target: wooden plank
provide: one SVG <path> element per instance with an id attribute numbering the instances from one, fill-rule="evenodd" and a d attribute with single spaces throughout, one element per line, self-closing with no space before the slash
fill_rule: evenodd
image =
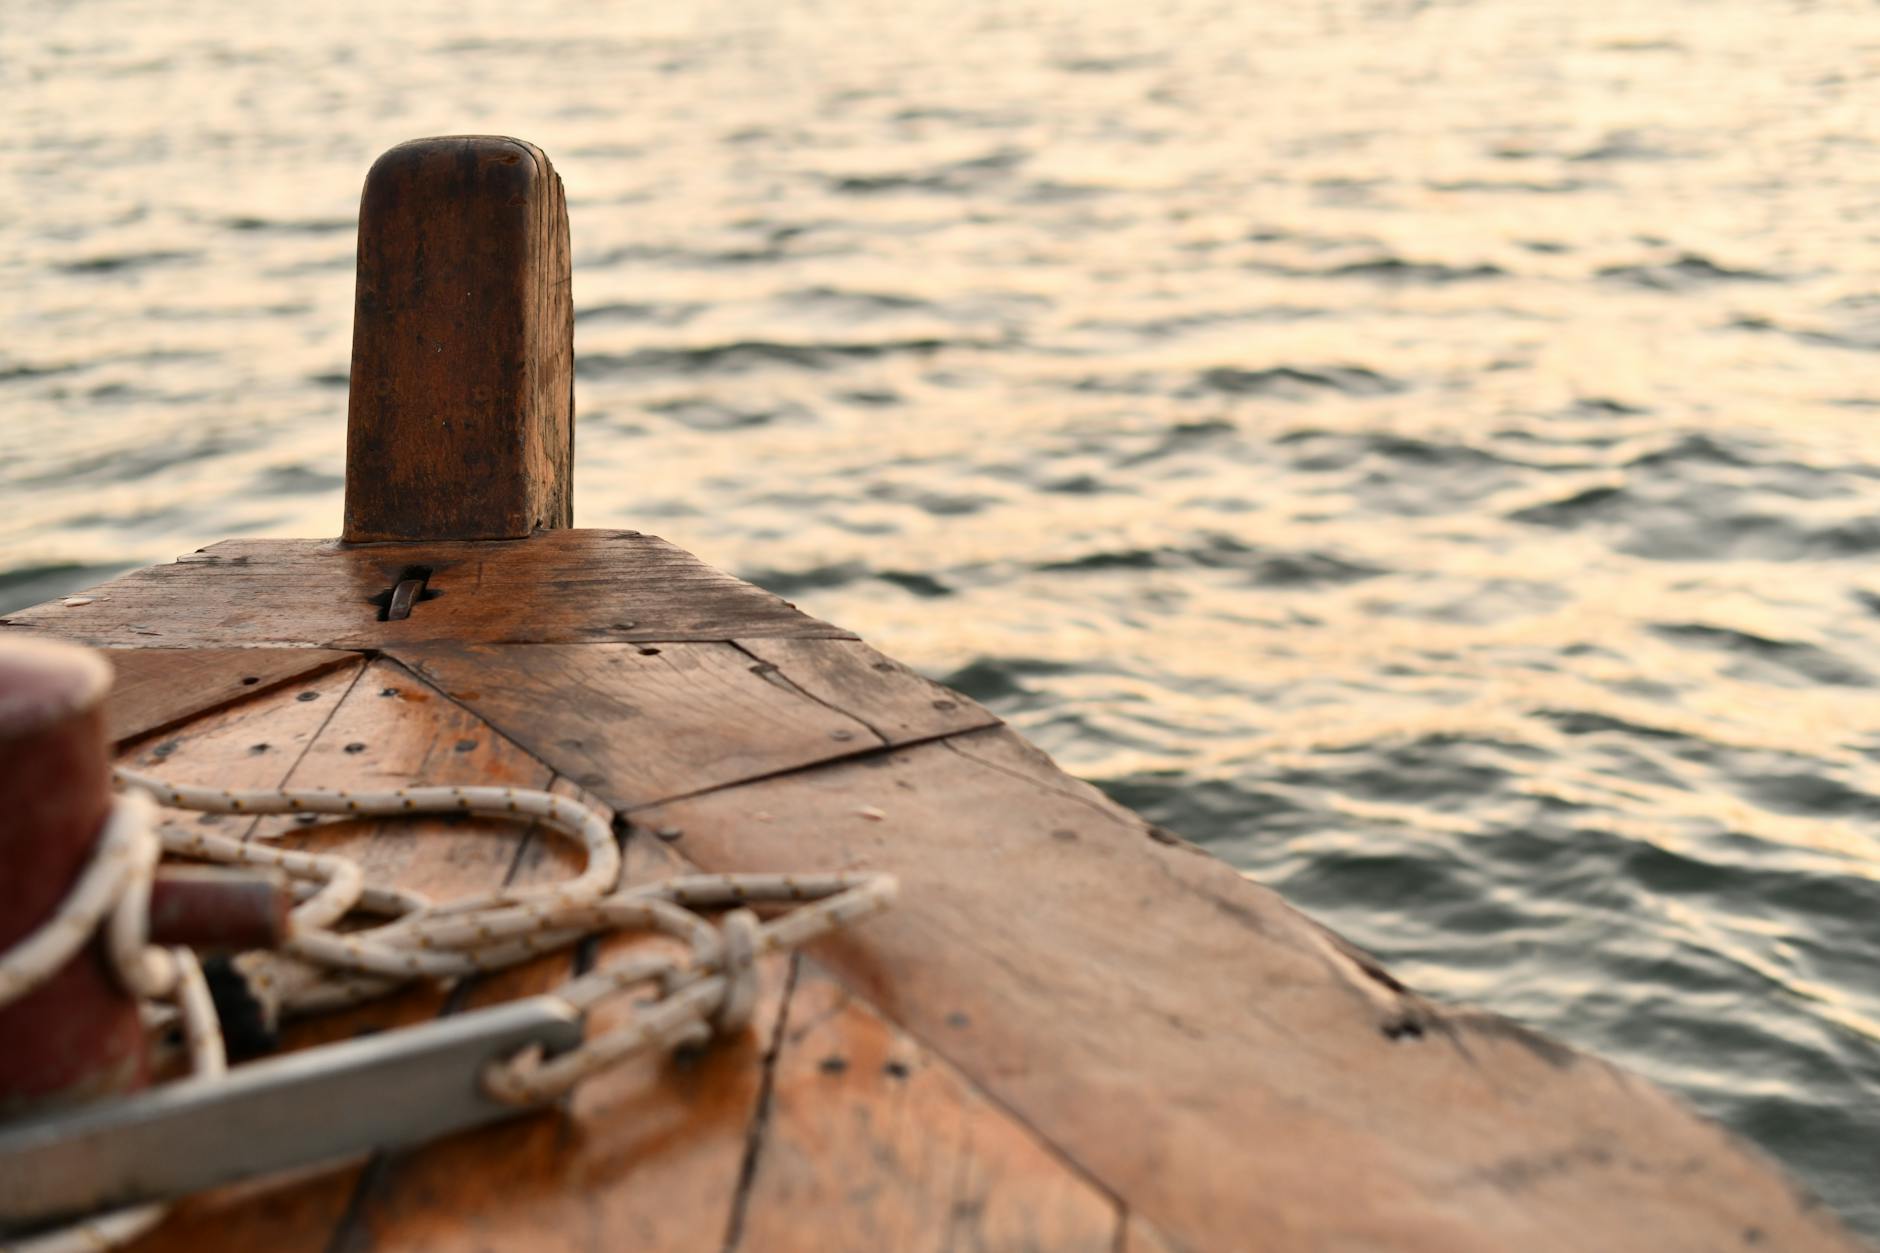
<path id="1" fill-rule="evenodd" d="M 583 1087 L 572 1115 L 558 1108 L 520 1121 L 467 1133 L 429 1147 L 401 1169 L 397 1184 L 385 1199 L 374 1198 L 359 1212 L 361 1225 L 344 1247 L 426 1250 L 526 1249 L 540 1252 L 624 1248 L 653 1252 L 718 1249 L 735 1186 L 750 1108 L 758 1089 L 762 1055 L 758 1043 L 741 1041 L 684 1064 L 641 1059 Z M 586 1091 L 616 1080 L 625 1090 L 603 1104 L 591 1104 Z"/>
<path id="2" fill-rule="evenodd" d="M 154 1231 L 124 1247 L 132 1253 L 203 1253 L 207 1250 L 266 1250 L 270 1253 L 322 1253 L 329 1248 L 332 1234 L 345 1212 L 357 1178 L 357 1170 L 321 1172 L 288 1180 L 270 1179 L 219 1189 L 181 1201 Z"/>
<path id="3" fill-rule="evenodd" d="M 877 748 L 882 742 L 865 724 L 754 671 L 762 664 L 730 644 L 678 643 L 653 646 L 610 644 L 579 646 L 423 646 L 399 649 L 394 654 L 438 687 L 616 808 L 625 808 Z"/>
<path id="4" fill-rule="evenodd" d="M 1761 1159 L 1646 1084 L 1482 1013 L 1435 1008 L 1396 987 L 1381 970 L 1229 869 L 1160 835 L 996 728 L 658 805 L 635 817 L 709 869 L 887 868 L 902 875 L 905 895 L 896 910 L 819 949 L 833 973 L 1128 1205 L 1132 1222 L 1174 1248 L 1372 1246 L 1414 1249 L 1727 1247 L 1752 1228 L 1782 1249 L 1855 1248 L 1834 1219 L 1808 1205 Z M 353 666 L 198 719 L 216 733 L 148 736 L 132 748 L 178 779 L 274 782 L 323 728 Z M 529 745 L 553 755 L 588 751 L 551 741 L 575 704 L 611 742 L 580 777 L 598 793 L 631 797 L 645 765 L 591 692 L 609 650 L 653 662 L 669 652 L 603 647 L 461 649 L 466 676 L 507 677 L 528 654 L 563 652 L 593 661 L 545 668 L 510 700 Z M 737 670 L 725 645 L 695 670 L 728 690 L 705 701 L 722 712 L 769 708 L 753 691 L 833 717 L 840 685 Z M 711 1205 L 728 1214 L 723 1162 L 738 1118 L 714 1115 L 716 1146 L 670 1186 L 689 1208 L 679 1228 L 636 1210 L 628 1217 L 682 1239 Z M 658 1175 L 666 1140 L 622 1168 L 583 1156 L 543 1185 L 543 1199 L 581 1179 L 612 1196 Z M 328 1213 L 327 1179 L 298 1203 L 268 1189 L 269 1203 Z M 692 683 L 658 696 L 649 725 L 667 724 Z M 568 1225 L 579 1211 L 545 1201 L 531 1213 Z M 611 702 L 661 687 L 637 677 L 606 694 Z M 660 769 L 717 751 L 702 739 Z M 562 1134 L 589 1145 L 587 1121 Z M 467 880 L 493 867 L 473 855 Z M 445 684 L 474 704 L 488 694 Z"/>
<path id="5" fill-rule="evenodd" d="M 162 737 L 148 737 L 133 749 L 139 767 L 180 782 L 207 782 L 225 786 L 397 786 L 415 782 L 545 786 L 549 770 L 390 662 L 379 661 L 237 705 Z M 422 818 L 303 825 L 283 816 L 254 821 L 212 816 L 217 824 L 273 836 L 279 845 L 342 852 L 363 862 L 374 882 L 393 882 L 443 898 L 493 888 L 510 874 L 530 840 L 513 824 L 480 819 Z M 188 1200 L 148 1241 L 151 1248 L 326 1247 L 362 1183 L 361 1162 L 286 1180 L 260 1180 Z M 283 1033 L 283 1049 L 302 1048 L 434 1017 L 449 1001 L 445 989 L 424 984 L 406 993 L 297 1023 Z M 578 859 L 550 847 L 529 863 L 535 875 L 567 875 Z M 553 961 L 547 980 L 561 977 L 569 966 L 565 955 Z M 497 978 L 527 978 L 534 965 Z M 201 818 L 178 814 L 172 821 L 195 823 Z"/>
<path id="6" fill-rule="evenodd" d="M 73 606 L 57 601 L 16 612 L 5 623 L 96 645 L 126 647 L 308 647 L 380 649 L 421 642 L 514 643 L 649 642 L 785 637 L 850 638 L 848 633 L 805 616 L 780 598 L 724 573 L 658 538 L 625 531 L 556 530 L 521 540 L 348 546 L 316 540 L 235 540 L 107 582 L 85 593 L 89 603 Z M 428 570 L 427 595 L 403 621 L 378 621 L 379 599 L 412 570 Z"/>
<path id="7" fill-rule="evenodd" d="M 1181 1253 L 1164 1236 L 1139 1215 L 1131 1213 L 1126 1217 L 1118 1253 Z"/>
<path id="8" fill-rule="evenodd" d="M 556 1111 L 490 1126 L 399 1152 L 377 1155 L 358 1179 L 346 1217 L 330 1239 L 328 1249 L 383 1248 L 433 1249 L 450 1245 L 450 1235 L 475 1207 L 472 1198 L 486 1204 L 509 1193 L 518 1171 L 565 1141 Z M 574 952 L 565 950 L 513 968 L 471 980 L 441 1004 L 442 1012 L 461 1012 L 547 991 L 574 975 Z M 579 870 L 580 857 L 565 842 L 535 833 L 520 843 L 506 881 L 513 884 L 539 884 L 567 877 Z M 558 778 L 548 789 L 593 804 L 581 790 Z M 430 1006 L 430 997 L 408 998 Z M 474 1238 L 469 1247 L 490 1247 Z"/>
<path id="9" fill-rule="evenodd" d="M 364 663 L 358 660 L 301 683 L 279 687 L 196 719 L 187 725 L 150 735 L 122 747 L 117 760 L 133 769 L 182 782 L 209 782 L 235 788 L 279 786 L 351 688 Z M 131 1246 L 139 1253 L 186 1253 L 207 1248 L 278 1249 L 291 1253 L 319 1251 L 347 1206 L 352 1184 L 348 1176 L 326 1172 L 284 1186 L 274 1180 L 210 1192 L 184 1201 L 160 1227 Z M 207 825 L 234 834 L 247 827 L 248 820 L 222 815 L 194 815 L 164 810 L 164 823 L 185 827 Z"/>
<path id="10" fill-rule="evenodd" d="M 380 157 L 368 174 L 361 202 L 343 535 L 347 541 L 510 538 L 571 524 L 573 444 L 573 323 L 568 222 L 562 182 L 539 147 L 518 140 L 489 136 L 454 136 L 403 142 Z"/>
<path id="11" fill-rule="evenodd" d="M 566 1107 L 523 1121 L 475 1131 L 425 1148 L 399 1165 L 395 1180 L 364 1199 L 348 1246 L 439 1251 L 527 1248 L 534 1253 L 619 1248 L 648 1253 L 686 1253 L 723 1247 L 777 1026 L 788 991 L 784 960 L 763 963 L 760 1004 L 750 1033 L 682 1061 L 646 1056 L 596 1076 L 578 1088 Z M 657 840 L 640 839 L 627 844 L 625 874 L 629 881 L 643 881 L 691 870 Z M 601 942 L 596 961 L 605 962 L 646 941 L 621 935 Z M 606 1030 L 632 1011 L 616 1001 L 596 1009 L 592 1030 Z"/>
<path id="12" fill-rule="evenodd" d="M 736 1247 L 766 1253 L 876 1253 L 944 1253 L 958 1249 L 1115 1252 L 1119 1219 L 1117 1205 L 940 1060 L 856 999 L 812 962 L 801 964 L 773 1071 L 772 1090 Z"/>
<path id="13" fill-rule="evenodd" d="M 567 1111 L 490 1127 L 406 1152 L 295 1179 L 259 1181 L 193 1198 L 149 1240 L 148 1248 L 588 1248 L 596 1231 L 636 1233 L 636 1247 L 673 1250 L 718 1246 L 730 1217 L 770 1036 L 785 991 L 781 960 L 766 965 L 762 1031 L 682 1067 L 651 1057 L 584 1084 Z M 182 729 L 173 740 L 146 739 L 177 779 L 225 778 L 211 764 L 223 759 L 241 766 L 236 784 L 317 786 L 471 782 L 540 786 L 548 769 L 390 661 L 372 662 L 344 695 L 322 688 L 319 701 L 303 703 L 292 689 L 247 704 L 272 715 L 236 718 L 240 706 Z M 444 898 L 502 881 L 543 881 L 571 874 L 576 861 L 561 841 L 534 838 L 518 843 L 513 826 L 450 818 L 323 824 L 314 831 L 281 817 L 255 823 L 284 844 L 347 852 L 369 866 L 371 875 Z M 286 1034 L 286 1047 L 302 1047 L 371 1030 L 392 1030 L 451 1006 L 469 1007 L 546 989 L 571 973 L 570 957 L 562 954 L 481 980 L 457 998 L 430 987 L 307 1021 Z M 688 870 L 660 840 L 642 840 L 628 849 L 627 875 L 635 880 Z M 597 1010 L 595 1029 L 602 1030 L 632 1010 L 624 1002 Z M 641 940 L 623 936 L 601 945 L 601 959 Z M 314 734 L 308 727 L 320 702 L 327 704 Z"/>
<path id="14" fill-rule="evenodd" d="M 105 653 L 116 675 L 105 704 L 107 734 L 116 743 L 182 722 L 214 708 L 270 690 L 282 684 L 303 680 L 358 659 L 355 654 L 339 650 L 297 649 L 109 649 Z"/>
<path id="15" fill-rule="evenodd" d="M 184 726 L 147 734 L 119 746 L 117 761 L 130 769 L 178 782 L 240 788 L 280 786 L 353 687 L 366 663 L 356 656 L 335 669 L 265 691 L 256 696 L 197 717 Z M 200 824 L 236 834 L 247 829 L 252 820 L 233 815 L 201 815 L 162 810 L 163 821 L 183 826 Z"/>
<path id="16" fill-rule="evenodd" d="M 458 646 L 435 644 L 399 648 L 392 654 L 616 808 L 625 809 L 866 751 L 998 723 L 996 718 L 974 702 L 910 671 L 856 640 L 738 640 L 735 645 Z"/>
<path id="17" fill-rule="evenodd" d="M 655 806 L 635 823 L 683 832 L 676 847 L 708 870 L 784 871 L 831 866 L 892 870 L 903 882 L 897 907 L 816 950 L 846 985 L 949 1061 L 1180 1247 L 1206 1248 L 1443 1250 L 1736 1248 L 1752 1228 L 1783 1250 L 1855 1249 L 1853 1239 L 1752 1150 L 1645 1082 L 1485 1013 L 1438 1008 L 1402 990 L 1377 967 L 1232 869 L 1148 827 L 998 728 Z"/>
<path id="18" fill-rule="evenodd" d="M 395 1185 L 363 1206 L 349 1247 L 425 1250 L 529 1249 L 532 1253 L 620 1248 L 652 1253 L 721 1249 L 745 1149 L 747 1131 L 761 1088 L 764 1054 L 782 994 L 781 966 L 771 963 L 759 1009 L 760 1032 L 713 1048 L 690 1060 L 637 1058 L 580 1086 L 568 1108 L 461 1135 L 428 1147 L 401 1167 Z"/>
<path id="19" fill-rule="evenodd" d="M 739 639 L 736 645 L 773 669 L 776 678 L 868 725 L 885 743 L 904 744 L 925 738 L 996 725 L 1000 719 L 975 701 L 922 676 L 858 640 L 793 639 Z"/>
<path id="20" fill-rule="evenodd" d="M 394 663 L 381 659 L 369 664 L 286 779 L 287 786 L 362 790 L 450 784 L 547 788 L 553 774 L 549 768 Z M 254 833 L 272 835 L 279 846 L 340 854 L 359 861 L 371 882 L 396 884 L 444 900 L 498 887 L 511 872 L 526 826 L 501 819 L 451 816 L 304 823 L 282 814 L 259 820 Z"/>

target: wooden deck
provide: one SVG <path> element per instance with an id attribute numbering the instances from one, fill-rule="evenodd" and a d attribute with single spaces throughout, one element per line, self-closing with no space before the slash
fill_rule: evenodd
<path id="1" fill-rule="evenodd" d="M 147 1250 L 501 1250 L 1129 1251 L 1848 1250 L 1856 1240 L 1758 1153 L 1642 1080 L 1488 1013 L 1431 1004 L 1264 888 L 1072 778 L 970 699 L 925 680 L 852 636 L 649 535 L 570 529 L 571 355 L 567 228 L 559 182 L 539 149 L 503 139 L 458 138 L 401 145 L 374 167 L 363 204 L 344 541 L 228 541 L 1 621 L 0 632 L 46 634 L 106 649 L 118 675 L 105 712 L 119 762 L 165 779 L 227 788 L 489 783 L 563 790 L 612 811 L 631 882 L 683 871 L 885 870 L 902 883 L 894 908 L 794 957 L 769 959 L 755 1029 L 693 1058 L 639 1060 L 586 1083 L 561 1107 L 408 1151 L 192 1198 L 138 1247 Z M 446 898 L 570 874 L 565 845 L 476 819 L 301 822 L 170 813 L 167 820 L 349 853 L 374 877 Z M 289 1048 L 385 1029 L 544 989 L 638 941 L 618 938 L 449 989 L 431 987 L 292 1027 Z M 403 582 L 410 616 L 384 611 Z"/>
<path id="2" fill-rule="evenodd" d="M 753 1037 L 684 1064 L 636 1064 L 582 1088 L 569 1108 L 323 1175 L 192 1200 L 147 1248 L 1136 1249 L 1830 1249 L 1853 1241 L 1756 1154 L 1641 1080 L 1487 1014 L 1432 1005 L 1261 887 L 1070 778 L 970 699 L 928 682 L 854 639 L 647 536 L 563 530 L 517 541 L 352 546 L 292 541 L 230 543 L 99 586 L 82 605 L 49 604 L 14 615 L 4 626 L 106 647 L 121 679 L 106 711 L 125 764 L 176 780 L 250 786 L 497 782 L 577 790 L 621 816 L 630 877 L 702 870 L 883 869 L 902 878 L 894 910 L 767 972 L 766 1005 Z M 345 850 L 378 875 L 442 897 L 569 870 L 558 846 L 446 819 L 299 826 L 263 818 L 287 843 Z M 452 993 L 426 991 L 297 1027 L 291 1044 L 338 1038 L 549 986 L 571 971 L 556 957 Z M 435 593 L 402 622 L 378 622 L 374 595 L 421 564 Z"/>

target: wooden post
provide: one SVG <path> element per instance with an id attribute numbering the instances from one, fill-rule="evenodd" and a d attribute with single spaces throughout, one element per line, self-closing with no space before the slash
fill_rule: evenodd
<path id="1" fill-rule="evenodd" d="M 345 541 L 511 538 L 571 524 L 573 325 L 568 224 L 562 183 L 544 154 L 531 144 L 503 137 L 459 136 L 408 141 L 383 154 L 368 173 L 361 202 L 343 535 Z"/>
<path id="2" fill-rule="evenodd" d="M 111 669 L 98 652 L 37 637 L 0 639 L 0 952 L 9 948 L 49 920 L 88 864 L 112 802 L 102 702 L 111 682 Z M 19 1000 L 0 1008 L 0 1120 L 49 1103 L 75 1102 L 140 1086 L 145 1078 L 144 1038 L 136 1002 L 112 974 L 100 942 L 95 939 L 65 967 Z"/>

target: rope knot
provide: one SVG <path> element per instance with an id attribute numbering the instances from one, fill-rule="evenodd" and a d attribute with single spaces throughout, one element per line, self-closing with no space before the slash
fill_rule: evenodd
<path id="1" fill-rule="evenodd" d="M 759 1001 L 759 958 L 799 946 L 891 904 L 896 880 L 882 874 L 696 874 L 630 887 L 620 885 L 621 852 L 607 815 L 549 793 L 495 787 L 429 787 L 358 793 L 306 789 L 236 791 L 172 784 L 118 770 L 123 788 L 91 861 L 51 920 L 0 956 L 0 1006 L 17 999 L 62 967 L 102 927 L 113 971 L 129 992 L 142 1001 L 168 1001 L 182 1021 L 198 1080 L 226 1071 L 223 1035 L 200 964 L 188 949 L 155 947 L 148 937 L 151 884 L 163 853 L 220 863 L 269 866 L 288 875 L 297 899 L 283 946 L 240 953 L 233 963 L 257 999 L 283 1016 L 335 1008 L 389 993 L 415 978 L 460 979 L 519 964 L 601 932 L 637 929 L 681 942 L 687 954 L 678 958 L 669 946 L 636 947 L 552 992 L 577 1016 L 630 988 L 654 983 L 660 992 L 615 1026 L 554 1057 L 533 1050 L 491 1063 L 484 1073 L 485 1090 L 502 1102 L 528 1108 L 556 1099 L 583 1079 L 636 1053 L 735 1034 L 749 1027 Z M 415 892 L 369 884 L 359 863 L 345 856 L 281 849 L 265 840 L 159 830 L 153 820 L 158 803 L 194 811 L 252 814 L 406 815 L 465 812 L 527 818 L 582 845 L 586 866 L 572 879 L 435 903 Z M 51 1236 L 103 1248 L 148 1228 L 164 1211 L 160 1204 L 131 1210 Z M 750 905 L 792 906 L 765 921 Z M 726 908 L 716 926 L 697 910 Z"/>

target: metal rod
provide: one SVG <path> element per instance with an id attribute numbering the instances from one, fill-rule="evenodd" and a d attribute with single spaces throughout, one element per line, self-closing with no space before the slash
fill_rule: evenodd
<path id="1" fill-rule="evenodd" d="M 565 1001 L 535 997 L 403 1029 L 294 1053 L 236 1068 L 214 1081 L 185 1080 L 33 1122 L 0 1127 L 0 1231 L 34 1229 L 133 1204 L 173 1198 L 237 1180 L 349 1158 L 369 1151 L 418 1143 L 519 1113 L 485 1094 L 480 1076 L 490 1063 L 536 1045 L 553 1054 L 580 1044 L 581 1019 Z"/>

